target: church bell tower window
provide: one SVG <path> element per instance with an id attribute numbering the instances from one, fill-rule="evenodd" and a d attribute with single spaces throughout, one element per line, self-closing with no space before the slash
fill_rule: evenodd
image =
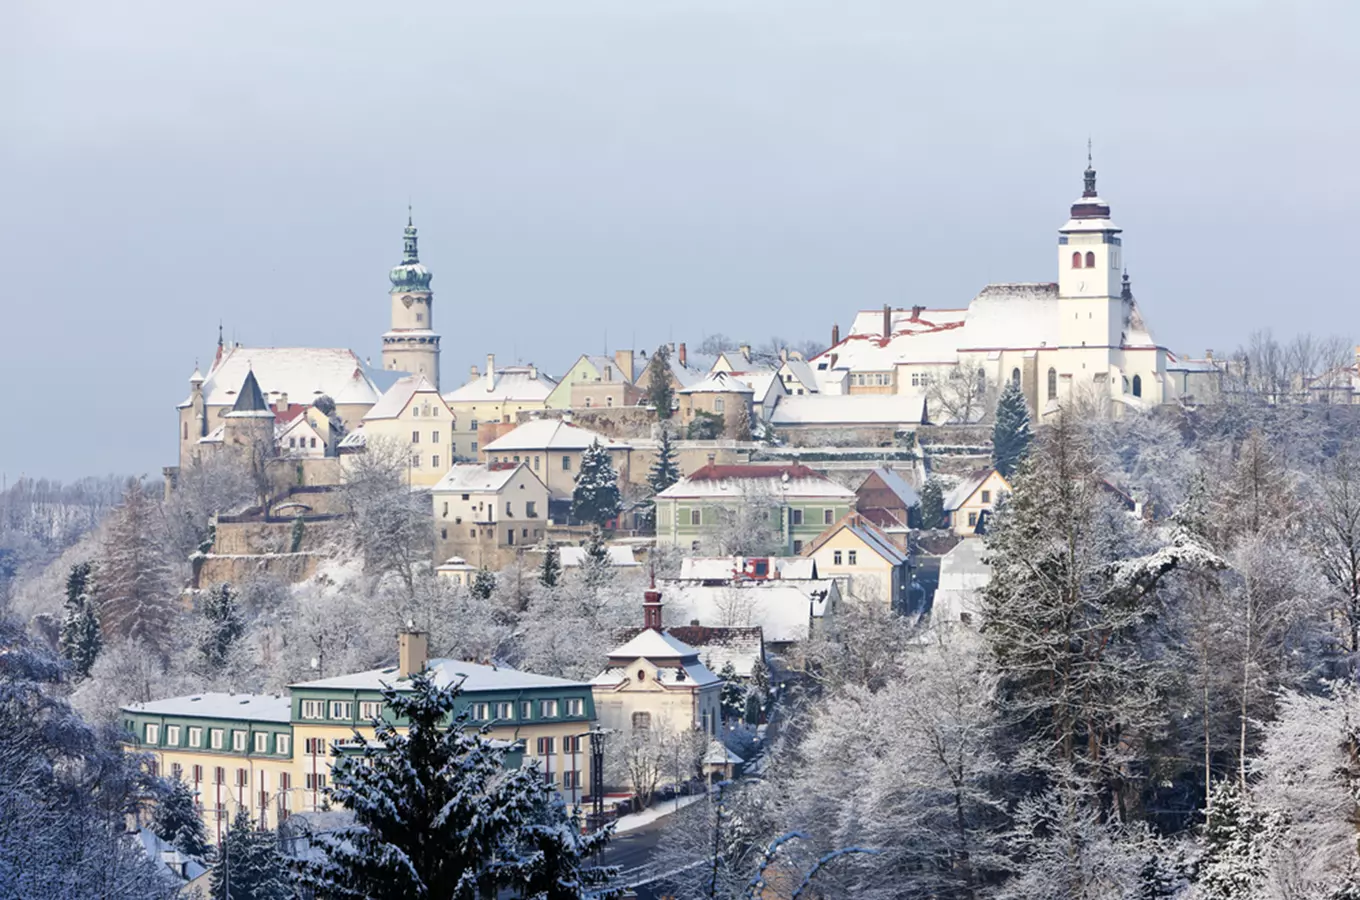
<path id="1" fill-rule="evenodd" d="M 1072 254 L 1072 269 L 1078 269 L 1082 268 L 1082 256 L 1079 250 Z"/>

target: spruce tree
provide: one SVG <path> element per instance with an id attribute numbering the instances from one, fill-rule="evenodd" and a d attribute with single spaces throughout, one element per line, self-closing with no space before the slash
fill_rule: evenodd
<path id="1" fill-rule="evenodd" d="M 656 525 L 656 515 L 655 496 L 678 482 L 682 476 L 676 462 L 676 452 L 671 430 L 663 425 L 660 432 L 656 459 L 650 469 L 647 479 L 647 483 L 652 495 L 646 502 L 639 516 L 646 528 L 654 530 Z"/>
<path id="2" fill-rule="evenodd" d="M 933 477 L 927 479 L 920 493 L 920 527 L 925 530 L 929 530 L 943 527 L 945 523 L 945 516 L 943 506 L 943 490 L 940 482 Z"/>
<path id="3" fill-rule="evenodd" d="M 619 515 L 622 505 L 617 473 L 614 468 L 608 451 L 596 440 L 582 454 L 580 469 L 576 475 L 572 503 L 572 513 L 578 520 L 601 527 Z"/>
<path id="4" fill-rule="evenodd" d="M 170 626 L 173 616 L 170 576 L 159 539 L 163 524 L 154 503 L 138 480 L 129 480 L 123 503 L 112 515 L 98 562 L 99 582 L 99 606 L 102 630 L 106 633 L 125 640 L 139 640 L 161 652 L 166 652 L 172 639 Z"/>
<path id="5" fill-rule="evenodd" d="M 494 592 L 496 584 L 496 577 L 484 564 L 475 574 L 469 586 L 469 590 L 473 596 L 483 600 L 489 600 Z"/>
<path id="6" fill-rule="evenodd" d="M 66 588 L 67 596 L 64 606 L 59 642 L 62 657 L 69 661 L 77 678 L 87 677 L 102 646 L 102 641 L 97 611 L 94 599 L 93 567 L 88 561 L 74 564 L 68 576 Z"/>
<path id="7" fill-rule="evenodd" d="M 209 670 L 219 670 L 225 665 L 236 642 L 244 632 L 245 626 L 234 590 L 228 582 L 212 586 L 205 595 L 202 608 L 203 620 L 198 647 L 201 660 Z"/>
<path id="8" fill-rule="evenodd" d="M 1025 398 L 1018 383 L 1012 380 L 1006 382 L 997 405 L 992 439 L 993 445 L 992 464 L 1003 477 L 1010 478 L 1027 452 L 1032 439 L 1029 414 Z"/>
<path id="9" fill-rule="evenodd" d="M 550 540 L 544 553 L 539 575 L 540 584 L 546 588 L 556 587 L 561 577 L 562 567 L 558 545 Z"/>
<path id="10" fill-rule="evenodd" d="M 507 749 L 471 725 L 456 682 L 442 688 L 425 672 L 414 675 L 407 690 L 384 689 L 383 697 L 397 724 L 381 723 L 361 754 L 334 759 L 328 798 L 354 813 L 355 826 L 313 838 L 323 856 L 298 862 L 304 885 L 322 897 L 370 900 L 422 897 L 473 900 L 504 895 L 549 900 L 586 900 L 611 895 L 603 886 L 615 873 L 587 863 L 609 840 L 604 829 L 583 835 L 536 767 L 506 768 Z"/>
<path id="11" fill-rule="evenodd" d="M 718 674 L 723 681 L 721 696 L 721 704 L 725 720 L 729 722 L 736 722 L 745 710 L 745 689 L 739 680 L 732 662 L 727 660 Z"/>
<path id="12" fill-rule="evenodd" d="M 182 779 L 172 779 L 169 788 L 156 804 L 151 824 L 152 831 L 163 840 L 169 842 L 181 852 L 191 856 L 202 858 L 210 850 L 202 818 L 196 808 L 193 792 Z"/>
<path id="13" fill-rule="evenodd" d="M 256 829 L 248 811 L 243 807 L 236 814 L 227 833 L 216 864 L 210 875 L 210 897 L 214 900 L 289 900 L 295 896 L 287 863 L 279 848 L 277 833 Z"/>
<path id="14" fill-rule="evenodd" d="M 669 346 L 663 343 L 656 351 L 649 362 L 647 392 L 649 402 L 654 406 L 658 419 L 664 422 L 672 416 L 675 395 L 671 381 L 671 375 L 669 366 L 670 352 Z"/>

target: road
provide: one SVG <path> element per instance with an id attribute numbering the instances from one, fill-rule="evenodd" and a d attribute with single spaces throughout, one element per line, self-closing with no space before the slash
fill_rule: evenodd
<path id="1" fill-rule="evenodd" d="M 638 879 L 647 877 L 651 858 L 659 843 L 668 818 L 663 817 L 654 822 L 623 834 L 615 836 L 610 842 L 604 854 L 603 864 L 620 867 L 622 881 L 626 884 L 635 884 Z M 635 888 L 640 900 L 659 900 L 661 895 L 653 891 L 658 885 L 642 885 Z"/>

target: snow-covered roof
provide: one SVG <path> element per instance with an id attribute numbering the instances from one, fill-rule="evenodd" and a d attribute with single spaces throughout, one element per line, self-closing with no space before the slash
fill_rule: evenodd
<path id="1" fill-rule="evenodd" d="M 504 463 L 489 464 L 455 463 L 432 489 L 432 493 L 475 493 L 500 492 L 524 464 Z"/>
<path id="2" fill-rule="evenodd" d="M 612 661 L 622 661 L 645 658 L 654 662 L 662 660 L 697 658 L 697 650 L 665 632 L 652 629 L 643 629 L 640 633 L 610 652 L 609 657 Z"/>
<path id="3" fill-rule="evenodd" d="M 959 508 L 980 488 L 995 471 L 991 468 L 985 468 L 972 473 L 966 477 L 943 498 L 943 509 L 948 512 Z"/>
<path id="4" fill-rule="evenodd" d="M 878 476 L 886 487 L 908 508 L 918 505 L 920 501 L 919 494 L 914 487 L 889 467 L 883 466 L 872 471 L 865 480 L 874 475 Z"/>
<path id="5" fill-rule="evenodd" d="M 716 581 L 729 582 L 735 580 L 748 569 L 748 558 L 737 556 L 733 557 L 687 557 L 682 559 L 679 576 L 680 581 Z M 752 557 L 751 560 L 767 559 L 770 571 L 768 577 L 789 580 L 808 580 L 817 578 L 816 561 L 806 557 Z"/>
<path id="6" fill-rule="evenodd" d="M 121 708 L 126 712 L 162 715 L 284 723 L 290 722 L 291 710 L 291 700 L 286 696 L 208 692 L 127 705 Z"/>
<path id="7" fill-rule="evenodd" d="M 900 394 L 818 394 L 783 396 L 770 419 L 773 426 L 827 426 L 864 424 L 911 425 L 920 424 L 925 412 L 924 398 Z"/>
<path id="8" fill-rule="evenodd" d="M 786 581 L 745 582 L 729 585 L 713 586 L 675 581 L 666 582 L 662 585 L 665 598 L 662 617 L 668 622 L 689 624 L 696 621 L 703 625 L 761 626 L 766 642 L 785 643 L 804 640 L 809 636 L 812 620 L 823 617 L 833 597 L 840 596 L 833 579 L 813 581 Z"/>
<path id="9" fill-rule="evenodd" d="M 908 559 L 907 554 L 894 544 L 877 526 L 857 513 L 849 513 L 834 525 L 829 527 L 810 545 L 803 551 L 805 555 L 810 556 L 817 551 L 842 530 L 848 530 L 869 550 L 893 566 L 903 565 Z"/>
<path id="10" fill-rule="evenodd" d="M 534 366 L 508 366 L 491 371 L 490 378 L 486 372 L 470 380 L 465 385 L 444 394 L 444 398 L 448 403 L 499 401 L 540 402 L 546 399 L 558 382 L 540 371 Z"/>
<path id="11" fill-rule="evenodd" d="M 379 390 L 365 366 L 353 352 L 347 349 L 251 347 L 237 345 L 227 349 L 208 373 L 201 388 L 205 403 L 210 406 L 233 406 L 247 373 L 253 371 L 267 400 L 273 405 L 282 394 L 287 394 L 289 401 L 309 404 L 322 395 L 328 395 L 338 404 L 373 404 L 378 400 Z M 188 406 L 191 400 L 187 399 L 180 406 Z"/>
<path id="12" fill-rule="evenodd" d="M 536 419 L 521 425 L 483 447 L 484 452 L 497 453 L 509 451 L 540 450 L 584 450 L 597 441 L 607 449 L 626 449 L 630 446 L 623 442 L 614 440 L 596 432 L 554 418 L 550 419 Z"/>
<path id="13" fill-rule="evenodd" d="M 666 629 L 669 634 L 694 648 L 700 659 L 711 672 L 720 673 L 730 663 L 738 677 L 750 677 L 757 661 L 763 659 L 763 632 L 760 626 L 705 626 L 675 625 Z M 627 640 L 637 635 L 643 629 L 629 628 L 616 633 L 619 640 Z"/>
<path id="14" fill-rule="evenodd" d="M 452 556 L 439 566 L 436 571 L 475 571 L 476 568 L 467 562 L 466 559 L 460 556 Z"/>
<path id="15" fill-rule="evenodd" d="M 366 435 L 361 426 L 344 435 L 338 444 L 339 450 L 363 450 L 366 446 Z"/>
<path id="16" fill-rule="evenodd" d="M 524 672 L 505 666 L 493 666 L 444 658 L 435 658 L 428 661 L 426 668 L 437 686 L 444 687 L 461 682 L 463 693 L 541 688 L 579 688 L 585 685 L 570 680 Z M 290 685 L 290 688 L 320 689 L 367 690 L 377 691 L 389 686 L 397 686 L 408 679 L 400 679 L 397 666 L 383 668 Z"/>
<path id="17" fill-rule="evenodd" d="M 685 394 L 702 393 L 734 393 L 751 394 L 755 393 L 753 387 L 744 380 L 724 371 L 717 371 L 702 380 L 682 389 L 679 393 Z"/>
<path id="18" fill-rule="evenodd" d="M 718 741 L 710 741 L 702 762 L 705 766 L 736 765 L 744 764 L 744 759 L 731 751 Z"/>
<path id="19" fill-rule="evenodd" d="M 690 474 L 656 496 L 665 499 L 700 498 L 742 498 L 764 491 L 785 499 L 826 498 L 850 499 L 855 496 L 853 492 L 809 468 L 798 464 L 758 465 L 722 465 L 711 463 Z"/>
<path id="20" fill-rule="evenodd" d="M 804 359 L 788 359 L 781 364 L 781 372 L 786 370 L 799 383 L 806 389 L 817 391 L 818 385 L 812 366 Z"/>
<path id="21" fill-rule="evenodd" d="M 963 540 L 941 558 L 938 584 L 932 606 L 931 619 L 936 622 L 959 621 L 962 613 L 976 614 L 980 608 L 980 593 L 991 581 L 991 566 L 985 562 L 987 552 L 984 540 L 980 538 L 968 538 Z"/>
<path id="22" fill-rule="evenodd" d="M 607 546 L 606 551 L 609 564 L 614 567 L 635 567 L 641 565 L 636 560 L 630 547 L 621 546 Z M 558 548 L 561 565 L 565 568 L 577 568 L 584 565 L 587 558 L 585 547 L 576 546 Z"/>
<path id="23" fill-rule="evenodd" d="M 437 388 L 422 374 L 404 376 L 395 382 L 363 417 L 364 421 L 395 418 L 400 415 L 415 396 L 420 393 L 438 394 Z"/>

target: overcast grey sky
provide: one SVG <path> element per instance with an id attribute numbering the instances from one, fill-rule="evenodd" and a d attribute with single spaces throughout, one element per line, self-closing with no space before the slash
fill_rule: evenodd
<path id="1" fill-rule="evenodd" d="M 246 344 L 347 346 L 376 359 L 388 312 L 386 270 L 398 261 L 407 198 L 414 202 L 423 260 L 433 269 L 445 385 L 458 385 L 487 352 L 560 371 L 582 351 L 654 344 L 717 332 L 748 339 L 827 337 L 831 325 L 880 304 L 962 306 L 988 281 L 1055 279 L 1055 233 L 1079 189 L 1088 134 L 1093 137 L 1101 190 L 1122 226 L 1134 289 L 1155 337 L 1178 353 L 1233 347 L 1256 328 L 1360 334 L 1353 325 L 1360 138 L 1360 5 L 1352 0 L 1142 0 L 1126 3 L 731 0 L 544 0 L 540 2 L 241 2 L 8 0 L 0 3 L 0 263 L 4 289 L 0 331 L 0 473 L 68 477 L 112 471 L 152 473 L 175 460 L 175 410 L 196 360 L 209 361 L 219 322 Z"/>

